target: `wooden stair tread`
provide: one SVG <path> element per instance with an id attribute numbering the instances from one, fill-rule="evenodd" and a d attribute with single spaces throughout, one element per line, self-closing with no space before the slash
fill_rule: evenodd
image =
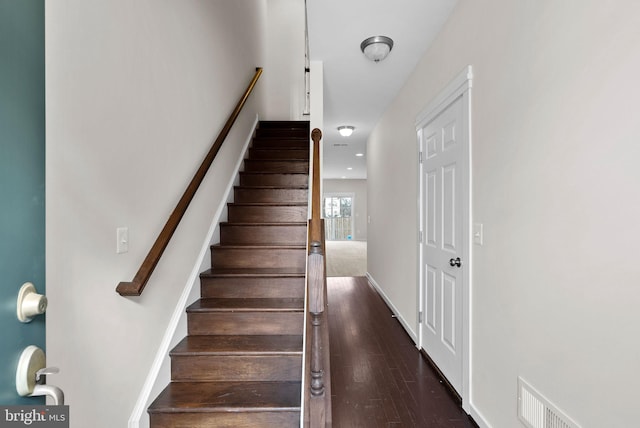
<path id="1" fill-rule="evenodd" d="M 258 227 L 265 226 L 277 226 L 275 227 L 284 226 L 307 226 L 307 222 L 221 222 L 220 225 L 235 227 L 236 226 L 241 227 L 254 226 Z"/>
<path id="2" fill-rule="evenodd" d="M 298 140 L 302 140 L 306 142 L 310 142 L 310 135 L 307 135 L 307 132 L 301 132 L 306 130 L 299 128 L 273 129 L 259 128 L 255 131 L 257 131 L 254 139 L 279 139 Z"/>
<path id="3" fill-rule="evenodd" d="M 310 121 L 306 120 L 298 120 L 294 121 L 288 120 L 261 120 L 259 123 L 259 127 L 264 128 L 269 128 L 288 129 L 286 128 L 295 129 L 309 129 L 310 125 Z"/>
<path id="4" fill-rule="evenodd" d="M 296 312 L 304 310 L 304 300 L 299 298 L 204 298 L 196 301 L 187 308 L 187 312 L 191 313 L 198 312 Z"/>
<path id="5" fill-rule="evenodd" d="M 310 146 L 309 139 L 303 136 L 297 136 L 275 135 L 269 135 L 263 133 L 263 134 L 255 136 L 253 140 L 255 144 L 255 142 L 269 142 L 269 143 L 282 141 L 286 141 L 291 142 L 300 143 L 301 147 L 305 147 Z"/>
<path id="6" fill-rule="evenodd" d="M 265 155 L 277 151 L 287 151 L 291 155 L 298 155 L 296 156 L 305 155 L 309 156 L 310 150 L 308 146 L 302 147 L 279 146 L 275 144 L 271 144 L 267 145 L 254 146 L 249 149 L 252 153 Z M 295 140 L 287 140 L 290 142 Z M 282 141 L 281 139 L 276 141 Z M 259 153 L 264 152 L 266 153 Z"/>
<path id="7" fill-rule="evenodd" d="M 268 163 L 285 162 L 300 163 L 304 163 L 308 164 L 310 162 L 306 159 L 300 159 L 282 158 L 278 158 L 258 159 L 254 159 L 248 158 L 250 159 L 245 159 L 245 161 L 250 161 L 262 163 Z"/>
<path id="8" fill-rule="evenodd" d="M 172 382 L 157 398 L 148 409 L 148 413 L 163 412 L 247 412 L 268 410 L 273 411 L 288 411 L 300 409 L 300 403 L 301 383 L 294 381 L 266 382 L 221 382 Z"/>
<path id="9" fill-rule="evenodd" d="M 258 137 L 254 138 L 252 148 L 260 150 L 265 149 L 282 149 L 305 150 L 310 152 L 309 146 L 309 142 L 305 139 L 277 138 L 270 138 Z"/>
<path id="10" fill-rule="evenodd" d="M 283 133 L 269 132 L 258 132 L 258 135 L 254 136 L 254 140 L 267 140 L 271 139 L 294 140 L 298 140 L 303 141 L 309 143 L 310 139 L 309 137 L 301 134 L 299 135 L 293 134 L 295 135 L 288 135 Z M 298 131 L 300 130 L 295 130 Z"/>
<path id="11" fill-rule="evenodd" d="M 288 244 L 276 245 L 272 245 L 240 244 L 215 244 L 210 247 L 229 249 L 258 249 L 262 250 L 267 249 L 279 250 L 284 249 L 290 249 L 295 250 L 300 249 L 304 250 L 306 247 L 306 245 L 292 245 Z"/>
<path id="12" fill-rule="evenodd" d="M 239 189 L 276 189 L 292 189 L 309 190 L 307 185 L 301 186 L 303 185 L 240 185 L 238 186 L 234 186 L 234 188 Z"/>
<path id="13" fill-rule="evenodd" d="M 304 271 L 295 271 L 289 268 L 213 268 L 205 271 L 200 274 L 201 277 L 278 277 L 298 277 L 306 275 Z"/>
<path id="14" fill-rule="evenodd" d="M 239 185 L 261 185 L 300 186 L 306 186 L 307 190 L 309 186 L 309 177 L 308 173 L 296 173 L 265 171 L 256 171 L 252 172 L 241 172 Z"/>
<path id="15" fill-rule="evenodd" d="M 284 278 L 305 276 L 305 272 L 300 270 L 296 270 L 289 268 L 212 268 L 200 273 L 201 278 L 243 277 L 248 278 L 254 278 L 258 277 L 263 278 Z"/>
<path id="16" fill-rule="evenodd" d="M 305 178 L 309 176 L 309 174 L 307 173 L 295 172 L 285 172 L 263 171 L 241 171 L 240 174 L 241 175 L 285 175 L 304 176 Z"/>
<path id="17" fill-rule="evenodd" d="M 297 152 L 302 151 L 310 152 L 310 146 L 305 138 L 279 137 L 275 137 L 267 138 L 263 137 L 259 137 L 254 140 L 259 141 L 270 141 L 275 143 L 280 141 L 293 142 L 298 142 L 302 144 L 298 147 L 290 147 L 288 146 L 280 147 L 276 145 L 269 145 L 251 146 L 250 149 L 262 151 L 263 150 L 273 150 L 271 149 L 280 150 L 292 150 Z"/>
<path id="18" fill-rule="evenodd" d="M 187 336 L 171 351 L 170 356 L 185 355 L 290 355 L 302 355 L 303 337 L 298 335 L 273 335 L 269 336 L 263 335 L 229 336 L 225 335 L 212 335 L 208 336 Z"/>
<path id="19" fill-rule="evenodd" d="M 305 159 L 294 159 L 282 158 L 260 159 L 254 159 L 250 158 L 245 160 L 245 162 L 255 163 L 260 164 L 276 164 L 285 163 L 298 164 L 302 164 L 308 167 L 309 161 Z M 251 171 L 255 172 L 257 171 L 252 169 Z M 272 170 L 268 169 L 264 172 Z M 294 170 L 293 172 L 300 172 Z M 280 172 L 279 170 L 275 172 Z"/>
<path id="20" fill-rule="evenodd" d="M 254 144 L 257 142 L 269 142 L 269 143 L 281 141 L 300 143 L 300 147 L 309 147 L 310 145 L 309 138 L 303 136 L 271 135 L 262 133 L 261 135 L 257 135 L 253 138 Z"/>
<path id="21" fill-rule="evenodd" d="M 288 206 L 304 206 L 305 208 L 309 204 L 305 202 L 235 202 L 227 204 L 229 206 L 271 206 L 275 207 Z"/>

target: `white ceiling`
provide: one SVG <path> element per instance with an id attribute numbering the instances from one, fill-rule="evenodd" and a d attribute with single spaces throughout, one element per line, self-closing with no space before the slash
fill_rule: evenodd
<path id="1" fill-rule="evenodd" d="M 324 178 L 338 178 L 361 179 L 366 178 L 366 141 L 377 121 L 399 91 L 447 19 L 458 0 L 306 0 L 307 5 L 310 60 L 323 62 L 324 74 L 324 124 L 323 128 L 324 166 L 323 172 Z M 395 40 L 393 48 L 386 60 L 376 63 L 369 60 L 361 53 L 360 45 L 363 40 L 374 35 L 385 35 Z M 341 125 L 353 125 L 356 129 L 351 137 L 343 137 L 339 135 L 336 128 Z M 356 157 L 356 153 L 363 153 L 363 157 Z"/>

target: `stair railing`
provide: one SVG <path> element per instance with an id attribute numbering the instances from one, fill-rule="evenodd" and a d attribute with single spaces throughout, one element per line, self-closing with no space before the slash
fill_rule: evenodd
<path id="1" fill-rule="evenodd" d="M 120 282 L 115 289 L 121 296 L 139 296 L 142 292 L 187 209 L 223 143 L 230 131 L 262 73 L 262 68 L 256 68 L 256 72 L 249 85 L 235 107 L 221 131 L 174 209 L 133 279 L 131 282 Z"/>
<path id="2" fill-rule="evenodd" d="M 306 330 L 305 353 L 305 385 L 303 409 L 303 418 L 304 426 L 312 428 L 321 427 L 331 427 L 332 423 L 331 402 L 331 389 L 329 339 L 329 330 L 327 312 L 327 291 L 324 230 L 324 221 L 320 215 L 321 198 L 320 191 L 320 141 L 322 134 L 320 130 L 315 128 L 311 135 L 313 142 L 311 217 L 308 228 L 309 240 L 307 273 Z"/>

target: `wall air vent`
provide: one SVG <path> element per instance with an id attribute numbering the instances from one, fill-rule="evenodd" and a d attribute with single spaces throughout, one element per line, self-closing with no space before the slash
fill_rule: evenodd
<path id="1" fill-rule="evenodd" d="M 523 425 L 529 428 L 582 428 L 573 421 L 531 386 L 518 376 L 518 416 Z"/>
<path id="2" fill-rule="evenodd" d="M 336 143 L 332 145 L 335 147 L 348 147 L 348 144 L 344 143 Z"/>

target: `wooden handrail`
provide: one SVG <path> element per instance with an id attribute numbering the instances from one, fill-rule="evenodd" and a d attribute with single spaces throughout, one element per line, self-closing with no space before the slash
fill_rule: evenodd
<path id="1" fill-rule="evenodd" d="M 246 90 L 238 102 L 218 136 L 176 206 L 143 262 L 134 278 L 131 282 L 120 282 L 115 290 L 122 296 L 139 296 L 143 290 L 188 207 L 228 134 L 262 73 L 262 68 L 256 68 L 255 74 Z"/>
<path id="2" fill-rule="evenodd" d="M 307 313 L 305 360 L 305 382 L 307 386 L 304 392 L 303 417 L 305 427 L 313 428 L 320 427 L 328 428 L 332 426 L 329 338 L 327 315 L 326 261 L 325 256 L 324 221 L 320 216 L 321 197 L 320 188 L 320 141 L 322 134 L 320 130 L 316 128 L 312 132 L 311 136 L 314 144 L 312 165 L 313 171 L 312 181 L 311 216 L 309 223 L 309 253 L 307 271 L 307 299 L 306 306 Z"/>
<path id="3" fill-rule="evenodd" d="M 313 174 L 312 178 L 311 217 L 310 238 L 310 242 L 323 242 L 322 248 L 324 249 L 324 242 L 323 237 L 320 231 L 321 216 L 320 211 L 321 201 L 320 156 L 320 141 L 322 137 L 322 133 L 317 127 L 312 131 L 311 136 L 313 143 L 313 162 L 312 164 Z"/>

